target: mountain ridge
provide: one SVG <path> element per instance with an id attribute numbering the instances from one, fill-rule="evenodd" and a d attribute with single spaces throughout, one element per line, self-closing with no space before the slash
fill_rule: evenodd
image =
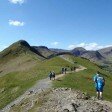
<path id="1" fill-rule="evenodd" d="M 68 53 L 66 52 L 70 53 L 75 54 L 73 55 L 78 56 L 86 58 L 91 60 L 91 56 L 93 58 L 93 57 L 97 59 L 96 60 L 92 59 L 95 61 L 98 60 L 103 60 L 104 58 L 111 57 L 112 53 L 112 47 L 108 47 L 93 51 L 94 50 L 87 50 L 82 47 L 77 47 L 71 50 L 61 49 L 53 48 L 49 48 L 45 46 L 30 46 L 28 42 L 24 40 L 20 40 L 16 42 L 11 45 L 7 48 L 0 52 L 0 57 L 2 53 L 3 55 L 3 52 L 7 51 L 9 47 L 11 49 L 11 47 L 16 46 L 17 43 L 19 48 L 21 46 L 23 46 L 27 48 L 33 52 L 41 56 L 42 57 L 46 58 L 50 56 L 51 55 L 60 53 L 64 52 Z M 6 55 L 11 53 L 11 51 L 10 49 L 6 54 Z M 49 53 L 44 56 L 45 54 L 44 55 L 45 51 L 47 53 Z M 13 48 L 12 50 L 14 50 Z"/>
<path id="2" fill-rule="evenodd" d="M 94 51 L 87 50 L 81 47 L 74 48 L 73 50 L 58 49 L 56 48 L 49 48 L 45 46 L 30 46 L 28 42 L 24 40 L 20 40 L 16 42 L 12 44 L 12 45 L 5 49 L 1 52 L 0 53 L 0 58 L 4 59 L 4 56 L 8 57 L 6 56 L 12 57 L 9 55 L 13 55 L 13 58 L 15 55 L 15 57 L 21 54 L 22 53 L 27 53 L 29 52 L 34 54 L 35 55 L 36 55 L 42 59 L 52 58 L 52 57 L 64 54 L 70 54 L 76 56 L 85 58 L 91 61 L 101 65 L 104 66 L 109 67 L 109 71 L 110 70 L 112 62 L 112 47 L 109 47 Z"/>
<path id="3" fill-rule="evenodd" d="M 82 57 L 73 55 L 71 52 L 62 52 L 58 53 L 54 52 L 51 52 L 50 49 L 44 46 L 40 46 L 34 47 L 30 46 L 27 42 L 22 40 L 23 41 L 19 41 L 3 51 L 0 58 L 0 83 L 1 81 L 0 88 L 0 100 L 2 100 L 2 102 L 0 102 L 0 108 L 2 108 L 22 94 L 29 88 L 33 86 L 36 82 L 44 78 L 47 78 L 48 76 L 49 71 L 53 71 L 57 74 L 56 75 L 60 74 L 63 67 L 67 67 L 68 71 L 71 71 L 71 68 L 76 67 L 76 68 L 80 68 L 80 66 L 83 66 L 87 68 L 87 69 L 81 72 L 73 72 L 69 74 L 71 75 L 64 75 L 63 79 L 53 81 L 55 82 L 54 86 L 57 87 L 64 86 L 77 89 L 84 91 L 86 90 L 88 92 L 92 95 L 94 95 L 94 89 L 90 89 L 93 87 L 91 78 L 92 78 L 94 73 L 96 73 L 96 71 L 100 71 L 106 79 L 106 84 L 107 86 L 105 94 L 106 99 L 112 99 L 111 94 L 111 88 L 110 86 L 112 77 L 111 77 L 110 73 L 102 69 L 96 64 L 87 59 L 83 58 Z M 54 54 L 52 54 L 45 55 L 43 54 L 49 51 Z M 80 47 L 79 51 L 81 50 L 87 52 L 85 49 L 81 48 Z M 91 55 L 94 56 L 95 52 Z M 53 57 L 49 58 L 48 57 L 50 56 L 49 55 Z M 6 53 L 8 55 L 3 55 Z M 108 91 L 109 93 L 110 91 L 109 96 L 108 95 Z M 41 55 L 44 56 L 44 57 L 41 57 Z M 4 64 L 3 60 L 5 60 Z M 45 56 L 46 57 L 48 58 L 44 58 Z M 6 52 L 9 51 L 11 52 Z M 99 52 L 98 55 L 99 57 Z M 83 88 L 82 86 L 83 83 Z"/>

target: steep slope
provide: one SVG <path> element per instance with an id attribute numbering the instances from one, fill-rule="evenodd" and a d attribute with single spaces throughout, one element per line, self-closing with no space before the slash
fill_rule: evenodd
<path id="1" fill-rule="evenodd" d="M 26 54 L 30 53 L 31 54 L 37 54 L 37 56 L 41 58 L 42 56 L 39 52 L 29 45 L 26 41 L 22 40 L 21 40 L 17 42 L 16 42 L 1 52 L 0 53 L 0 59 L 4 59 L 5 57 L 5 61 L 7 57 L 7 59 L 10 58 L 8 59 L 16 57 L 22 54 L 22 53 Z"/>
<path id="2" fill-rule="evenodd" d="M 74 49 L 71 51 L 75 56 L 80 56 L 88 52 L 87 51 L 87 50 L 81 47 L 78 47 Z"/>
<path id="3" fill-rule="evenodd" d="M 37 50 L 40 54 L 47 58 L 48 57 L 51 55 L 55 54 L 55 52 L 51 51 L 51 50 L 44 46 L 33 46 L 33 48 Z"/>
<path id="4" fill-rule="evenodd" d="M 8 73 L 15 71 L 24 71 L 29 69 L 30 68 L 35 66 L 38 61 L 40 61 L 44 59 L 44 57 L 36 50 L 29 45 L 26 41 L 22 40 L 19 41 L 13 44 L 4 50 L 5 51 L 0 52 L 0 76 L 2 76 Z M 35 60 L 36 58 L 36 62 Z"/>
<path id="5" fill-rule="evenodd" d="M 108 47 L 103 49 L 98 50 L 99 53 L 104 57 L 105 57 L 105 60 L 104 60 L 102 65 L 101 66 L 102 68 L 112 73 L 112 47 Z"/>
<path id="6" fill-rule="evenodd" d="M 112 47 L 107 47 L 109 48 L 106 48 L 98 50 L 102 56 L 104 56 L 106 58 L 112 58 Z"/>
<path id="7" fill-rule="evenodd" d="M 104 59 L 104 57 L 97 51 L 89 51 L 85 53 L 80 56 L 88 59 L 89 59 L 89 60 L 97 62 L 98 61 L 103 61 Z"/>
<path id="8" fill-rule="evenodd" d="M 56 54 L 60 54 L 64 52 L 70 54 L 70 53 L 74 55 L 75 56 L 77 56 L 85 58 L 95 62 L 101 62 L 105 60 L 105 57 L 102 56 L 102 53 L 101 55 L 99 51 L 89 51 L 81 47 L 76 47 L 78 48 L 74 48 L 73 50 L 69 50 L 55 49 L 51 49 L 54 51 L 58 53 Z"/>
<path id="9" fill-rule="evenodd" d="M 90 60 L 96 62 L 105 60 L 104 59 L 104 57 L 97 51 L 88 51 L 83 48 L 79 47 L 74 49 L 71 51 L 75 56 L 77 56 L 89 59 Z"/>

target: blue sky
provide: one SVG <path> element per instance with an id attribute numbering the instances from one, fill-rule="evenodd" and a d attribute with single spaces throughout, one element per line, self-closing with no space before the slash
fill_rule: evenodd
<path id="1" fill-rule="evenodd" d="M 31 45 L 38 45 L 36 46 L 43 45 L 52 48 L 72 49 L 72 48 L 81 46 L 89 50 L 94 50 L 98 49 L 112 45 L 112 0 L 0 0 L 0 50 L 2 50 L 6 47 L 15 42 L 21 39 L 28 41 Z"/>

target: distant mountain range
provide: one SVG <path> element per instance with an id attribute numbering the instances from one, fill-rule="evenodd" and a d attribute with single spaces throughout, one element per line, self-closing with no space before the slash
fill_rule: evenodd
<path id="1" fill-rule="evenodd" d="M 81 47 L 74 48 L 73 50 L 55 49 L 57 48 L 48 48 L 45 46 L 30 46 L 25 40 L 21 40 L 13 44 L 1 52 L 0 53 L 0 59 L 8 56 L 11 57 L 11 55 L 17 56 L 18 55 L 22 53 L 23 52 L 25 53 L 30 52 L 37 55 L 39 57 L 44 59 L 45 57 L 45 59 L 48 58 L 58 55 L 67 53 L 69 54 L 73 54 L 71 55 L 82 57 L 88 59 L 93 62 L 98 63 L 105 65 L 110 65 L 108 66 L 112 65 L 112 47 L 110 47 L 94 51 L 89 51 Z"/>
<path id="2" fill-rule="evenodd" d="M 76 48 L 70 51 L 76 56 L 78 56 L 86 58 L 92 61 L 96 61 L 94 62 L 98 61 L 102 61 L 106 59 L 102 56 L 102 53 L 101 55 L 99 51 L 88 51 L 83 48 L 79 47 L 80 48 Z"/>
<path id="3" fill-rule="evenodd" d="M 77 56 L 81 57 L 86 58 L 92 61 L 102 61 L 107 60 L 111 61 L 112 59 L 112 47 L 110 47 L 102 49 L 95 51 L 89 51 L 81 47 L 74 48 L 73 50 L 58 49 L 54 48 L 48 48 L 45 46 L 30 46 L 25 40 L 21 40 L 13 44 L 4 50 L 0 53 L 0 57 L 3 57 L 8 55 L 9 54 L 16 54 L 16 55 L 20 53 L 21 52 L 25 52 L 29 50 L 30 51 L 42 57 L 46 58 L 50 56 L 51 55 L 61 53 L 65 53 L 63 52 L 74 54 L 72 55 Z"/>
<path id="4" fill-rule="evenodd" d="M 111 62 L 112 60 L 112 47 L 110 47 L 98 50 L 94 51 L 89 51 L 81 47 L 77 47 L 77 48 L 72 49 L 74 50 L 70 50 L 56 49 L 50 49 L 50 50 L 58 53 L 65 52 L 69 52 L 73 54 L 74 56 L 78 56 L 81 57 L 86 58 L 94 62 Z"/>

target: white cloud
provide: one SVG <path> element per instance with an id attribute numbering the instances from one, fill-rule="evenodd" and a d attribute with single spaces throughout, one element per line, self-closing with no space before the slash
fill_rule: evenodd
<path id="1" fill-rule="evenodd" d="M 9 20 L 9 25 L 16 26 L 25 26 L 23 25 L 26 23 L 22 22 L 15 20 Z"/>
<path id="2" fill-rule="evenodd" d="M 98 44 L 94 42 L 92 43 L 87 43 L 73 44 L 68 46 L 68 49 L 73 49 L 77 47 L 82 47 L 86 49 L 87 50 L 96 50 L 108 47 L 112 46 L 112 45 L 108 45 L 104 46 L 102 45 L 98 45 Z"/>
<path id="3" fill-rule="evenodd" d="M 58 42 L 52 42 L 51 45 L 56 46 L 60 43 Z"/>
<path id="4" fill-rule="evenodd" d="M 72 44 L 68 46 L 68 49 L 72 49 L 76 48 L 76 45 Z"/>
<path id="5" fill-rule="evenodd" d="M 14 4 L 22 4 L 26 1 L 24 0 L 10 0 L 8 1 Z"/>

